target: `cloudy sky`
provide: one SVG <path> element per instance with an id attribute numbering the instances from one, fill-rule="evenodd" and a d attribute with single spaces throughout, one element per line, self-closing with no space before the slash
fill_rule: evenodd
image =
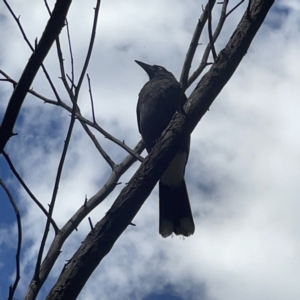
<path id="1" fill-rule="evenodd" d="M 276 2 L 238 69 L 193 133 L 190 157 L 186 173 L 186 179 L 196 226 L 195 235 L 185 239 L 178 237 L 163 239 L 158 233 L 158 194 L 155 188 L 134 220 L 136 227 L 129 227 L 94 273 L 80 294 L 79 299 L 136 299 L 265 300 L 299 299 L 300 295 L 300 118 L 300 62 L 299 58 L 300 6 L 297 0 L 281 0 Z M 115 0 L 102 2 L 93 55 L 88 72 L 91 78 L 97 120 L 100 126 L 133 148 L 140 139 L 136 123 L 135 110 L 139 91 L 147 79 L 146 73 L 134 62 L 135 58 L 150 64 L 163 65 L 178 78 L 192 34 L 205 2 L 176 0 L 129 1 Z M 34 194 L 46 207 L 50 202 L 56 173 L 70 118 L 69 113 L 31 96 L 27 96 L 15 129 L 18 135 L 10 140 L 6 148 L 17 169 Z M 110 174 L 109 168 L 80 125 L 76 123 L 60 185 L 54 217 L 59 226 L 63 225 L 82 204 L 86 196 L 91 197 L 101 188 Z M 26 194 L 11 173 L 5 159 L 0 157 L 1 177 L 11 190 L 19 206 L 22 218 L 23 236 L 21 280 L 15 297 L 21 299 L 33 274 L 36 256 L 45 224 L 44 216 Z M 0 8 L 0 68 L 15 80 L 19 78 L 31 52 L 23 40 L 15 22 L 1 1 Z M 15 215 L 4 192 L 0 190 L 1 201 L 0 218 L 0 299 L 7 297 L 8 287 L 13 281 L 15 268 L 16 232 Z M 83 63 L 93 19 L 94 1 L 74 1 L 68 15 L 75 63 L 75 77 L 78 78 Z M 42 1 L 24 1 L 10 0 L 9 2 L 20 19 L 31 42 L 40 37 L 49 16 Z M 63 247 L 62 252 L 38 298 L 43 300 L 63 267 L 89 231 L 88 219 L 84 220 Z M 139 165 L 135 163 L 121 179 L 122 184 L 99 206 L 90 215 L 94 223 L 101 219 Z M 55 47 L 46 59 L 45 64 L 64 101 L 70 104 L 61 82 Z M 220 51 L 232 33 L 247 3 L 230 16 L 215 49 Z M 126 152 L 94 131 L 101 144 L 118 164 L 127 156 Z M 91 112 L 88 88 L 85 81 L 78 101 L 84 117 L 91 118 Z M 32 85 L 34 90 L 52 99 L 53 95 L 41 71 Z M 12 88 L 10 83 L 0 82 L 0 113 L 2 119 Z M 71 74 L 65 29 L 61 36 L 67 72 Z M 192 69 L 199 63 L 204 45 L 199 47 Z M 206 45 L 206 33 L 200 42 Z M 239 1 L 231 0 L 230 8 Z M 218 17 L 219 6 L 213 16 Z"/>

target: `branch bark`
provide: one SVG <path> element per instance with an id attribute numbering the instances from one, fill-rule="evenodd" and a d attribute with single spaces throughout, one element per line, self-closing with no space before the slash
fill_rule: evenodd
<path id="1" fill-rule="evenodd" d="M 129 183 L 122 191 L 107 214 L 95 227 L 90 233 L 65 267 L 56 283 L 48 295 L 47 300 L 67 299 L 69 300 L 76 299 L 89 277 L 104 257 L 111 249 L 118 238 L 131 222 L 169 163 L 175 155 L 177 147 L 182 141 L 188 137 L 206 112 L 214 100 L 231 77 L 246 53 L 254 37 L 264 20 L 269 10 L 273 4 L 274 0 L 252 0 L 250 8 L 245 13 L 225 48 L 220 52 L 215 62 L 207 73 L 203 77 L 190 97 L 185 107 L 185 115 L 179 112 L 175 114 L 172 120 L 153 150 L 144 161 Z"/>

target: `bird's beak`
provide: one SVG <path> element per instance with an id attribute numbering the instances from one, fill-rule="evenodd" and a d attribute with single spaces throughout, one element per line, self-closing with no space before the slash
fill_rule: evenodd
<path id="1" fill-rule="evenodd" d="M 153 66 L 147 64 L 137 60 L 134 61 L 139 65 L 145 70 L 148 75 L 150 79 L 154 76 L 154 70 Z"/>

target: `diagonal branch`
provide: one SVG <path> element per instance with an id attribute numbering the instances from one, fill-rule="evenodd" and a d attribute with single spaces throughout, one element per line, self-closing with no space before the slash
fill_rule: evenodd
<path id="1" fill-rule="evenodd" d="M 224 0 L 223 3 L 221 12 L 218 24 L 212 37 L 205 50 L 200 64 L 198 68 L 192 75 L 188 80 L 188 84 L 187 87 L 189 87 L 199 76 L 207 66 L 213 64 L 207 62 L 211 48 L 211 44 L 213 44 L 217 39 L 222 29 L 226 19 L 226 13 L 227 7 L 229 0 Z"/>
<path id="2" fill-rule="evenodd" d="M 106 215 L 94 228 L 88 235 L 62 272 L 46 299 L 48 300 L 61 299 L 75 300 L 89 277 L 104 257 L 112 248 L 115 242 L 131 222 L 169 163 L 175 155 L 181 142 L 189 136 L 215 99 L 229 80 L 244 57 L 253 39 L 263 22 L 269 10 L 273 4 L 275 0 L 252 0 L 250 8 L 243 16 L 238 26 L 226 46 L 219 54 L 216 61 L 210 69 L 203 77 L 191 95 L 185 106 L 185 114 L 177 112 L 156 145 L 127 185 L 122 191 Z"/>
<path id="3" fill-rule="evenodd" d="M 210 0 L 208 2 L 209 7 L 208 18 L 208 34 L 209 38 L 210 46 L 212 53 L 214 61 L 214 63 L 217 57 L 216 50 L 215 50 L 213 37 L 212 30 L 212 6 L 211 2 L 214 2 Z M 224 2 L 225 4 L 226 0 Z"/>
<path id="4" fill-rule="evenodd" d="M 104 184 L 102 189 L 100 190 L 92 197 L 82 205 L 79 209 L 61 229 L 55 237 L 41 266 L 39 274 L 39 281 L 34 280 L 33 278 L 29 286 L 24 299 L 28 300 L 35 299 L 38 293 L 44 282 L 48 276 L 61 251 L 62 246 L 66 240 L 74 230 L 88 214 L 106 198 L 114 189 L 118 184 L 120 178 L 132 165 L 136 160 L 135 156 L 128 155 L 113 171 L 106 183 Z M 137 153 L 141 153 L 144 149 L 144 144 L 140 141 L 133 150 Z"/>
<path id="5" fill-rule="evenodd" d="M 93 128 L 99 132 L 106 138 L 110 140 L 122 148 L 141 162 L 143 161 L 143 157 L 138 153 L 137 153 L 129 147 L 123 142 L 113 136 L 106 131 L 100 126 L 98 124 L 91 121 L 87 119 L 82 116 L 80 111 L 78 107 L 76 113 L 76 117 L 80 122 L 83 126 L 84 123 Z M 31 94 L 47 103 L 54 105 L 59 106 L 71 113 L 72 112 L 72 108 L 62 101 L 57 101 L 47 98 L 31 89 L 29 92 Z M 0 79 L 1 80 L 5 80 L 13 84 L 14 86 L 17 85 L 17 81 L 14 80 L 8 76 L 5 72 L 0 69 L 0 74 L 1 74 L 6 78 L 4 79 Z M 84 128 L 95 144 L 96 147 L 99 151 L 101 153 L 99 149 L 100 144 L 94 142 L 95 140 L 92 133 L 84 126 Z"/>
<path id="6" fill-rule="evenodd" d="M 21 32 L 24 39 L 31 50 L 33 53 L 35 49 L 34 48 L 31 44 L 21 24 L 20 19 L 20 18 L 16 16 L 14 12 L 9 5 L 6 0 L 4 0 L 4 2 L 11 14 L 15 20 Z M 46 69 L 44 65 L 42 64 L 41 66 L 45 75 L 54 94 L 57 100 L 60 101 L 60 98 L 58 93 L 51 79 L 49 74 Z M 45 1 L 48 11 L 50 12 L 50 10 L 48 6 L 46 1 Z M 51 16 L 51 13 L 49 13 L 50 14 Z"/>
<path id="7" fill-rule="evenodd" d="M 58 189 L 63 168 L 66 157 L 70 142 L 75 122 L 76 118 L 77 98 L 76 98 L 74 103 L 73 105 L 71 118 L 70 123 L 68 130 L 67 135 L 61 156 L 54 185 L 52 197 L 49 207 L 49 211 L 47 220 L 44 232 L 39 250 L 35 269 L 34 277 L 37 282 L 39 279 L 39 272 L 42 259 L 43 253 L 46 243 L 50 227 L 51 220 L 54 209 L 55 204 L 58 191 Z"/>
<path id="8" fill-rule="evenodd" d="M 92 112 L 93 122 L 96 123 L 96 120 L 94 108 L 94 103 L 93 98 L 91 85 L 91 81 L 88 73 L 87 76 L 88 83 L 90 98 L 91 102 L 91 106 Z"/>
<path id="9" fill-rule="evenodd" d="M 94 15 L 94 19 L 90 41 L 86 57 L 80 76 L 76 87 L 75 90 L 75 97 L 78 97 L 80 88 L 81 86 L 86 72 L 91 56 L 96 35 L 97 24 L 101 1 L 99 0 L 97 0 L 97 3 L 95 9 Z"/>
<path id="10" fill-rule="evenodd" d="M 74 85 L 75 76 L 74 73 L 74 63 L 72 47 L 70 33 L 69 26 L 69 24 L 66 18 L 66 23 L 67 33 L 68 39 L 69 49 L 71 64 L 71 82 L 72 86 L 71 87 L 75 86 Z"/>
<path id="11" fill-rule="evenodd" d="M 212 0 L 212 1 L 208 2 L 198 22 L 193 35 L 186 57 L 183 67 L 180 79 L 180 83 L 185 91 L 188 87 L 188 77 L 192 62 L 193 59 L 197 48 L 199 44 L 199 40 L 200 38 L 209 14 L 209 10 L 212 9 L 216 1 Z"/>
<path id="12" fill-rule="evenodd" d="M 44 32 L 36 48 L 31 56 L 11 97 L 8 104 L 0 129 L 0 153 L 2 152 L 8 140 L 13 134 L 13 128 L 26 95 L 42 63 L 56 38 L 59 34 L 64 25 L 64 21 L 71 3 L 71 0 L 57 0 L 54 10 L 47 24 Z"/>
<path id="13" fill-rule="evenodd" d="M 81 123 L 84 128 L 89 135 L 93 141 L 98 150 L 107 163 L 108 163 L 112 170 L 116 167 L 116 165 L 111 158 L 107 153 L 101 146 L 95 137 L 91 132 L 88 127 L 85 123 L 81 121 Z M 87 73 L 87 76 L 89 91 L 90 96 L 91 104 L 92 111 L 93 123 L 96 123 L 96 121 L 94 109 L 94 104 L 92 92 L 91 83 L 89 75 Z"/>
<path id="14" fill-rule="evenodd" d="M 226 17 L 227 17 L 235 10 L 246 0 L 242 0 L 232 8 L 226 15 Z M 250 2 L 249 3 L 250 5 Z"/>
<path id="15" fill-rule="evenodd" d="M 13 173 L 16 177 L 24 189 L 28 194 L 31 198 L 37 205 L 48 218 L 48 213 L 47 211 L 37 198 L 34 195 L 25 183 L 15 168 L 11 160 L 10 159 L 8 154 L 4 151 L 2 153 L 7 162 L 11 169 Z M 53 219 L 51 217 L 50 221 L 56 233 L 60 230 L 59 229 L 57 225 Z"/>

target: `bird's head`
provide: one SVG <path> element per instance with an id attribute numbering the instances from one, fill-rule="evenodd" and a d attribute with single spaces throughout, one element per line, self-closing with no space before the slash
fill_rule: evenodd
<path id="1" fill-rule="evenodd" d="M 152 66 L 137 60 L 134 61 L 139 65 L 145 70 L 148 75 L 150 80 L 154 78 L 163 77 L 174 77 L 172 73 L 168 71 L 163 67 L 162 66 L 154 65 Z"/>

